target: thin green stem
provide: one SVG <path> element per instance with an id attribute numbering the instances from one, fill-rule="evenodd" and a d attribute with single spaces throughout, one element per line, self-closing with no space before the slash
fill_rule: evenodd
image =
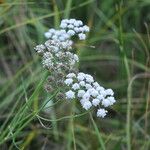
<path id="1" fill-rule="evenodd" d="M 130 70 L 127 57 L 126 54 L 124 44 L 123 34 L 122 21 L 121 10 L 122 8 L 121 3 L 118 7 L 119 23 L 119 46 L 121 54 L 121 57 L 124 63 L 124 67 L 125 67 L 128 84 L 130 81 Z M 126 131 L 127 145 L 127 149 L 130 150 L 131 150 L 131 100 L 129 96 L 127 99 L 128 102 L 127 107 L 127 122 Z M 130 93 L 131 95 L 131 91 L 127 91 Z M 122 73 L 124 69 L 125 68 L 123 68 Z"/>
<path id="2" fill-rule="evenodd" d="M 89 112 L 90 118 L 94 127 L 96 134 L 97 135 L 100 146 L 99 150 L 100 149 L 101 150 L 105 150 L 105 145 L 101 135 L 101 133 L 98 128 L 96 123 L 95 122 L 91 113 L 92 112 Z"/>
<path id="3" fill-rule="evenodd" d="M 127 108 L 127 122 L 126 131 L 127 145 L 127 149 L 130 150 L 131 150 L 131 116 L 130 118 L 131 114 L 132 102 L 131 103 L 132 95 L 132 86 L 134 81 L 139 78 L 149 78 L 150 76 L 150 74 L 142 73 L 140 74 L 138 74 L 133 77 L 130 82 L 127 90 L 128 95 L 127 96 L 128 103 Z"/>

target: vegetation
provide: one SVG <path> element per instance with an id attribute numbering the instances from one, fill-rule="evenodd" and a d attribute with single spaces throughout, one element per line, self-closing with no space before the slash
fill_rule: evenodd
<path id="1" fill-rule="evenodd" d="M 70 150 L 74 149 L 81 150 L 93 150 L 97 149 L 108 150 L 118 150 L 131 149 L 150 150 L 150 106 L 150 33 L 150 0 L 67 0 L 46 0 L 42 1 L 38 0 L 23 0 L 0 0 L 0 94 L 0 150 L 6 150 L 27 149 L 31 150 L 35 149 L 40 150 L 54 149 Z M 113 107 L 109 109 L 109 115 L 103 119 L 92 116 L 93 111 L 85 111 L 76 103 L 71 103 L 64 101 L 53 102 L 49 108 L 45 107 L 47 102 L 54 98 L 55 94 L 51 95 L 46 93 L 43 87 L 48 74 L 42 67 L 40 57 L 38 57 L 33 49 L 36 45 L 45 42 L 44 32 L 53 27 L 57 28 L 62 18 L 74 18 L 79 19 L 89 26 L 91 30 L 86 41 L 82 42 L 77 41 L 75 48 L 80 57 L 80 61 L 79 65 L 80 71 L 91 74 L 102 85 L 107 88 L 110 87 L 114 90 L 117 101 Z"/>

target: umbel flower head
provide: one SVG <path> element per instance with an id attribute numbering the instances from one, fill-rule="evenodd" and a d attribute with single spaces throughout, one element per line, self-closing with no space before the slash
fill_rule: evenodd
<path id="1" fill-rule="evenodd" d="M 85 40 L 86 38 L 86 33 L 89 32 L 89 27 L 87 25 L 83 25 L 83 22 L 81 20 L 71 19 L 63 19 L 61 22 L 60 27 L 61 29 L 60 30 L 56 30 L 52 28 L 47 31 L 49 32 L 45 32 L 45 37 L 48 39 L 58 40 L 63 42 L 72 39 L 70 38 L 76 35 L 77 35 L 80 40 Z"/>
<path id="2" fill-rule="evenodd" d="M 38 45 L 34 48 L 39 55 L 42 56 L 42 63 L 43 67 L 49 70 L 50 72 L 45 88 L 47 92 L 52 92 L 60 89 L 59 93 L 56 97 L 64 100 L 64 96 L 69 100 L 78 99 L 82 107 L 86 110 L 90 109 L 91 107 L 95 107 L 97 110 L 97 117 L 101 117 L 103 118 L 106 116 L 107 112 L 106 108 L 114 104 L 116 101 L 114 97 L 114 92 L 110 89 L 106 89 L 101 86 L 95 81 L 91 75 L 80 72 L 78 74 L 78 69 L 76 65 L 79 61 L 78 55 L 72 52 L 73 41 L 73 37 L 78 37 L 79 40 L 86 40 L 86 33 L 89 32 L 89 27 L 83 24 L 82 20 L 70 19 L 63 19 L 60 24 L 60 29 L 56 29 L 52 28 L 47 31 L 44 35 L 48 40 L 43 44 Z M 65 90 L 64 85 L 67 87 L 67 91 L 63 91 Z"/>
<path id="3" fill-rule="evenodd" d="M 49 40 L 44 43 L 46 44 L 37 45 L 35 48 L 36 52 L 42 55 L 42 61 L 43 67 L 44 67 L 50 70 L 58 70 L 56 71 L 60 72 L 65 69 L 70 70 L 74 68 L 75 68 L 76 63 L 80 60 L 79 59 L 77 55 L 69 51 L 71 48 L 71 43 L 69 43 L 69 41 L 62 42 L 55 40 L 57 41 L 51 40 Z"/>
<path id="4" fill-rule="evenodd" d="M 77 55 L 71 52 L 72 48 L 73 41 L 70 38 L 77 35 L 81 41 L 86 39 L 86 35 L 85 33 L 89 32 L 89 28 L 87 25 L 83 25 L 83 23 L 81 20 L 71 19 L 64 19 L 61 21 L 60 28 L 62 29 L 58 30 L 52 28 L 48 30 L 49 31 L 45 33 L 45 37 L 49 40 L 44 43 L 46 44 L 42 44 L 38 45 L 34 48 L 36 51 L 38 53 L 42 55 L 42 61 L 43 67 L 44 67 L 50 70 L 58 70 L 60 73 L 65 67 L 65 70 L 74 70 L 76 64 L 79 60 Z"/>
<path id="5" fill-rule="evenodd" d="M 66 93 L 66 98 L 69 100 L 78 99 L 80 102 L 82 107 L 87 110 L 91 108 L 91 107 L 95 107 L 98 109 L 97 112 L 97 116 L 103 118 L 107 114 L 107 110 L 104 109 L 114 104 L 116 101 L 114 97 L 114 93 L 112 89 L 106 89 L 98 84 L 98 83 L 94 81 L 93 77 L 91 75 L 80 72 L 77 74 L 73 73 L 69 73 L 66 77 L 66 78 L 64 82 L 68 87 L 69 90 Z M 101 108 L 102 107 L 104 108 Z"/>
<path id="6" fill-rule="evenodd" d="M 60 88 L 64 83 L 64 79 L 65 75 L 72 71 L 76 72 L 78 70 L 76 65 L 79 61 L 79 59 L 77 55 L 73 53 L 72 52 L 72 48 L 73 42 L 71 39 L 72 36 L 76 36 L 77 35 L 81 40 L 85 39 L 86 35 L 84 34 L 89 31 L 89 27 L 85 25 L 84 27 L 82 21 L 74 19 L 65 19 L 63 20 L 62 20 L 60 25 L 60 29 L 58 30 L 52 28 L 48 30 L 49 31 L 44 34 L 48 40 L 43 44 L 38 45 L 34 48 L 39 55 L 42 56 L 42 66 L 50 71 L 50 75 L 47 82 L 45 86 L 45 88 L 47 92 L 54 91 L 58 88 Z M 79 28 L 79 31 L 77 31 L 77 28 Z M 64 76 L 59 76 L 60 74 Z M 67 25 L 66 27 L 63 25 Z M 59 79 L 57 78 L 62 77 Z M 52 80 L 50 79 L 55 78 Z"/>

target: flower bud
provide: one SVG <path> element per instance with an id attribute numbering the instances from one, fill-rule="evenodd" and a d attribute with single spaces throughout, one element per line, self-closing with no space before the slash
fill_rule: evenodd
<path id="1" fill-rule="evenodd" d="M 57 101 L 58 100 L 63 99 L 65 99 L 65 95 L 61 92 L 59 92 L 56 96 Z"/>
<path id="2" fill-rule="evenodd" d="M 46 84 L 45 87 L 44 87 L 46 91 L 50 93 L 51 91 L 52 93 L 53 89 L 51 85 Z"/>
<path id="3" fill-rule="evenodd" d="M 58 82 L 57 80 L 57 86 L 60 87 L 64 85 L 63 80 L 59 80 Z"/>
<path id="4" fill-rule="evenodd" d="M 54 77 L 50 76 L 48 76 L 47 81 L 50 83 L 55 81 Z"/>

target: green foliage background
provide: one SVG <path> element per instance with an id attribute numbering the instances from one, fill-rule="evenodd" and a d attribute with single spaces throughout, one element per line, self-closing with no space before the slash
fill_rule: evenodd
<path id="1" fill-rule="evenodd" d="M 150 79 L 150 1 L 148 0 L 42 0 L 13 0 L 0 0 L 0 95 L 0 150 L 9 150 L 24 149 L 31 150 L 35 149 L 44 150 L 67 150 L 75 149 L 80 150 L 105 150 L 129 150 L 133 149 L 140 150 L 150 150 L 150 144 Z M 118 102 L 111 108 L 109 108 L 109 115 L 104 119 L 97 118 L 94 111 L 86 112 L 77 104 L 73 102 L 71 103 L 64 101 L 53 102 L 51 107 L 45 110 L 45 104 L 56 95 L 47 94 L 43 88 L 47 73 L 42 67 L 40 59 L 35 53 L 33 47 L 38 44 L 43 43 L 45 40 L 43 33 L 53 27 L 57 28 L 62 18 L 73 18 L 80 19 L 86 24 L 90 26 L 91 31 L 86 42 L 77 42 L 75 46 L 80 58 L 80 62 L 79 67 L 81 71 L 88 73 L 94 76 L 97 81 L 106 88 L 112 88 L 115 92 L 115 96 Z"/>

